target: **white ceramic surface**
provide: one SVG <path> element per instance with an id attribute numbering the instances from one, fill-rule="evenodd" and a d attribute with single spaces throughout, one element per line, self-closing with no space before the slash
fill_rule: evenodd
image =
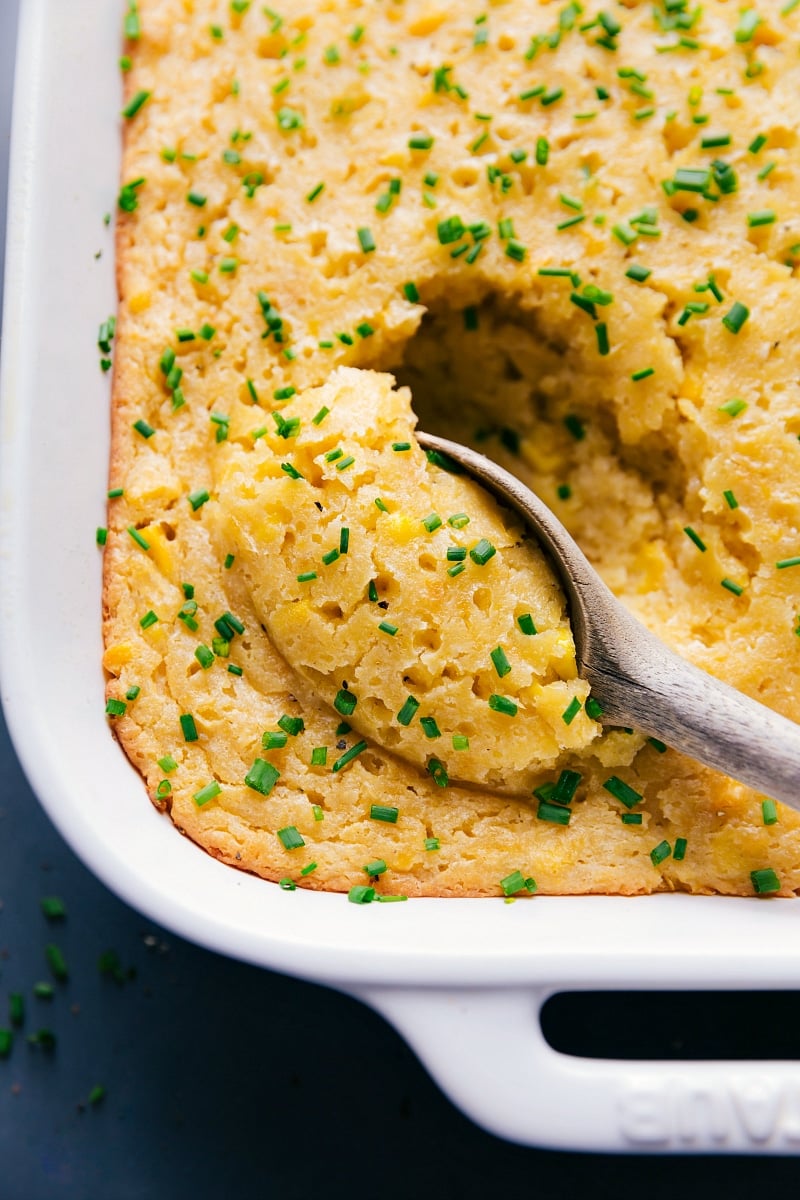
<path id="1" fill-rule="evenodd" d="M 344 989 L 376 1006 L 405 1036 L 449 1095 L 477 1121 L 502 1136 L 533 1144 L 598 1149 L 800 1151 L 800 1063 L 622 1063 L 568 1058 L 548 1049 L 539 1028 L 538 1007 L 551 992 L 569 988 L 800 987 L 800 903 L 661 895 L 643 898 L 538 898 L 507 905 L 498 900 L 418 900 L 399 905 L 356 907 L 340 896 L 287 892 L 218 864 L 180 836 L 150 805 L 138 780 L 109 734 L 104 712 L 100 622 L 100 558 L 94 544 L 95 526 L 104 523 L 109 385 L 97 367 L 96 328 L 115 308 L 111 233 L 101 219 L 114 208 L 118 183 L 120 86 L 117 71 L 122 0 L 27 0 L 23 6 L 13 135 L 0 434 L 0 689 L 13 740 L 42 805 L 75 851 L 120 896 L 158 922 L 214 950 Z"/>

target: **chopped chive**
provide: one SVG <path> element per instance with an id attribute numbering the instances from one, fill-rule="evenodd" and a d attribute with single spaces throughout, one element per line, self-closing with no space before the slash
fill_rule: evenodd
<path id="1" fill-rule="evenodd" d="M 449 782 L 448 774 L 445 766 L 438 758 L 431 758 L 427 765 L 427 770 L 438 787 L 445 788 L 448 786 Z"/>
<path id="2" fill-rule="evenodd" d="M 521 632 L 527 636 L 532 636 L 536 634 L 537 630 L 530 613 L 521 614 L 517 619 L 517 624 Z"/>
<path id="3" fill-rule="evenodd" d="M 409 726 L 420 706 L 420 704 L 413 696 L 409 695 L 405 701 L 397 715 L 397 719 L 400 724 L 404 726 Z"/>
<path id="4" fill-rule="evenodd" d="M 491 694 L 488 700 L 488 705 L 492 710 L 512 717 L 516 715 L 518 711 L 518 705 L 513 701 L 505 697 L 495 694 Z"/>
<path id="5" fill-rule="evenodd" d="M 206 503 L 210 498 L 209 492 L 203 489 L 192 492 L 187 497 L 193 511 L 196 511 Z"/>
<path id="6" fill-rule="evenodd" d="M 348 750 L 336 760 L 332 768 L 333 772 L 337 772 L 343 769 L 367 748 L 367 741 L 360 741 Z"/>
<path id="7" fill-rule="evenodd" d="M 284 877 L 279 882 L 280 889 L 286 891 L 292 891 L 297 890 L 297 885 L 290 877 Z"/>
<path id="8" fill-rule="evenodd" d="M 456 734 L 452 734 L 452 746 L 455 751 L 463 751 L 469 749 L 469 739 L 466 735 Z"/>
<path id="9" fill-rule="evenodd" d="M 747 214 L 747 223 L 749 227 L 757 227 L 773 224 L 777 219 L 776 213 L 770 209 L 762 209 Z"/>
<path id="10" fill-rule="evenodd" d="M 761 802 L 763 825 L 772 825 L 778 823 L 778 813 L 775 801 L 771 799 L 766 799 Z"/>
<path id="11" fill-rule="evenodd" d="M 409 148 L 416 150 L 428 150 L 434 145 L 434 139 L 431 135 L 415 134 L 410 137 L 408 141 Z"/>
<path id="12" fill-rule="evenodd" d="M 452 562 L 462 562 L 466 557 L 467 552 L 465 547 L 451 546 L 447 548 L 446 556 L 446 560 Z"/>
<path id="13" fill-rule="evenodd" d="M 431 716 L 420 717 L 420 724 L 427 738 L 431 739 L 435 739 L 442 736 L 435 718 Z"/>
<path id="14" fill-rule="evenodd" d="M 96 544 L 99 546 L 105 546 L 107 542 L 108 530 L 106 527 L 96 527 Z"/>
<path id="15" fill-rule="evenodd" d="M 378 624 L 378 629 L 390 636 L 394 637 L 398 631 L 398 626 L 387 621 L 383 621 Z"/>
<path id="16" fill-rule="evenodd" d="M 610 351 L 610 345 L 607 326 L 606 322 L 598 322 L 595 326 L 595 331 L 597 343 L 598 351 L 601 356 L 607 356 Z"/>
<path id="17" fill-rule="evenodd" d="M 776 569 L 784 569 L 800 565 L 800 556 L 795 556 L 785 559 L 779 560 L 775 563 Z"/>
<path id="18" fill-rule="evenodd" d="M 462 573 L 466 568 L 466 563 L 462 561 L 456 563 L 447 569 L 447 573 L 449 577 L 454 578 Z"/>
<path id="19" fill-rule="evenodd" d="M 408 301 L 415 304 L 419 302 L 419 292 L 417 286 L 412 280 L 403 285 L 403 291 L 405 296 Z"/>
<path id="20" fill-rule="evenodd" d="M 312 424 L 319 426 L 326 416 L 329 414 L 330 410 L 327 406 L 323 406 L 312 419 Z"/>
<path id="21" fill-rule="evenodd" d="M 740 398 L 733 398 L 722 405 L 718 407 L 718 411 L 724 413 L 732 418 L 736 417 L 747 408 L 747 403 Z"/>
<path id="22" fill-rule="evenodd" d="M 347 554 L 349 550 L 349 545 L 350 531 L 348 527 L 342 527 L 340 531 L 340 537 L 339 548 L 340 554 Z"/>
<path id="23" fill-rule="evenodd" d="M 530 894 L 536 890 L 536 884 L 532 878 L 525 878 L 519 870 L 515 870 L 507 876 L 500 880 L 499 884 L 505 896 L 510 897 L 522 891 L 527 890 Z"/>
<path id="24" fill-rule="evenodd" d="M 577 697 L 573 697 L 567 708 L 562 714 L 562 721 L 569 726 L 582 707 L 581 701 Z"/>
<path id="25" fill-rule="evenodd" d="M 397 807 L 372 804 L 370 808 L 370 819 L 396 824 L 398 819 L 399 811 Z"/>
<path id="26" fill-rule="evenodd" d="M 262 747 L 269 750 L 282 748 L 286 746 L 288 739 L 288 733 L 282 729 L 278 731 L 265 731 L 262 736 Z"/>
<path id="27" fill-rule="evenodd" d="M 537 810 L 537 819 L 565 826 L 569 824 L 572 813 L 570 809 L 561 805 L 548 803 L 547 801 L 540 801 Z"/>
<path id="28" fill-rule="evenodd" d="M 563 805 L 570 804 L 582 780 L 582 775 L 576 771 L 568 770 L 562 770 L 552 793 L 546 798 Z"/>
<path id="29" fill-rule="evenodd" d="M 505 652 L 502 646 L 498 646 L 489 653 L 498 676 L 501 678 L 508 674 L 512 669 Z"/>
<path id="30" fill-rule="evenodd" d="M 670 842 L 663 840 L 650 851 L 650 857 L 654 866 L 658 866 L 663 861 L 671 855 L 672 851 Z"/>
<path id="31" fill-rule="evenodd" d="M 376 893 L 374 888 L 366 885 L 356 885 L 351 887 L 348 893 L 348 901 L 360 905 L 370 904 L 376 898 Z"/>
<path id="32" fill-rule="evenodd" d="M 199 736 L 193 714 L 186 714 L 181 714 L 179 719 L 185 742 L 197 741 Z"/>
<path id="33" fill-rule="evenodd" d="M 665 743 L 654 737 L 648 737 L 647 742 L 659 753 L 665 753 L 668 747 Z"/>
<path id="34" fill-rule="evenodd" d="M 722 494 L 728 505 L 729 509 L 734 510 L 740 506 L 732 490 L 725 490 Z"/>
<path id="35" fill-rule="evenodd" d="M 235 664 L 228 664 L 227 669 L 228 672 L 237 676 L 241 677 L 243 674 L 243 669 L 239 666 Z"/>
<path id="36" fill-rule="evenodd" d="M 317 869 L 318 865 L 317 863 L 313 861 L 299 871 L 302 876 L 306 876 L 312 873 Z"/>
<path id="37" fill-rule="evenodd" d="M 334 700 L 334 707 L 342 716 L 349 716 L 354 712 L 358 702 L 357 698 L 350 690 L 340 689 L 337 694 Z"/>
<path id="38" fill-rule="evenodd" d="M 761 22 L 761 17 L 754 8 L 740 10 L 739 22 L 734 34 L 735 41 L 738 43 L 744 43 L 752 40 L 756 29 Z"/>
<path id="39" fill-rule="evenodd" d="M 126 703 L 114 698 L 109 698 L 106 703 L 105 714 L 114 717 L 125 715 L 127 708 Z"/>
<path id="40" fill-rule="evenodd" d="M 244 780 L 246 786 L 264 796 L 269 796 L 280 776 L 280 771 L 271 763 L 257 756 Z M 286 846 L 287 850 L 292 847 Z M 280 830 L 278 836 L 280 837 Z"/>
<path id="41" fill-rule="evenodd" d="M 583 222 L 586 218 L 585 214 L 580 214 L 567 219 L 557 224 L 555 228 L 559 231 L 566 230 Z"/>
<path id="42" fill-rule="evenodd" d="M 435 512 L 428 515 L 426 518 L 422 519 L 422 524 L 428 532 L 432 533 L 442 525 L 442 518 Z"/>
<path id="43" fill-rule="evenodd" d="M 474 563 L 480 566 L 485 566 L 488 562 L 496 553 L 496 548 L 485 538 L 481 538 L 469 552 L 470 557 Z"/>
<path id="44" fill-rule="evenodd" d="M 373 235 L 368 227 L 360 227 L 357 231 L 357 235 L 361 248 L 364 253 L 370 253 L 376 249 L 376 244 Z"/>
<path id="45" fill-rule="evenodd" d="M 641 381 L 655 374 L 655 369 L 652 367 L 647 367 L 631 374 L 631 380 L 635 382 Z"/>
<path id="46" fill-rule="evenodd" d="M 49 920 L 59 920 L 65 918 L 67 914 L 66 905 L 62 898 L 58 896 L 48 896 L 40 898 L 40 906 L 44 916 Z"/>
<path id="47" fill-rule="evenodd" d="M 312 813 L 315 821 L 322 821 L 324 818 L 324 810 L 318 804 L 312 804 Z"/>
<path id="48" fill-rule="evenodd" d="M 598 720 L 603 713 L 603 708 L 599 701 L 594 697 L 589 696 L 585 703 L 585 711 L 588 717 L 593 720 Z"/>
<path id="49" fill-rule="evenodd" d="M 122 115 L 128 119 L 133 118 L 150 98 L 152 93 L 148 91 L 139 91 L 134 96 L 122 110 Z"/>
<path id="50" fill-rule="evenodd" d="M 672 857 L 674 861 L 680 861 L 684 860 L 687 846 L 687 839 L 681 837 L 676 838 Z"/>
<path id="51" fill-rule="evenodd" d="M 465 528 L 469 523 L 470 519 L 465 513 L 457 513 L 448 517 L 447 523 L 452 527 L 458 529 Z"/>
<path id="52" fill-rule="evenodd" d="M 576 441 L 584 440 L 586 434 L 585 426 L 582 421 L 575 414 L 569 414 L 564 419 L 563 423 L 567 429 Z"/>
<path id="53" fill-rule="evenodd" d="M 206 785 L 193 795 L 193 800 L 198 807 L 201 807 L 221 794 L 221 788 L 219 784 L 216 780 Z"/>
<path id="54" fill-rule="evenodd" d="M 750 311 L 745 305 L 737 300 L 726 315 L 722 317 L 722 323 L 734 334 L 738 334 L 750 315 Z"/>
<path id="55" fill-rule="evenodd" d="M 62 951 L 57 945 L 51 943 L 45 946 L 45 956 L 48 964 L 55 978 L 60 981 L 65 981 L 68 977 L 68 970 L 66 960 Z"/>
<path id="56" fill-rule="evenodd" d="M 280 729 L 281 729 L 290 736 L 297 736 L 304 731 L 305 727 L 304 721 L 302 717 L 294 717 L 284 713 L 279 719 L 277 723 Z"/>
<path id="57" fill-rule="evenodd" d="M 209 669 L 215 661 L 215 657 L 211 650 L 204 644 L 199 644 L 195 651 L 194 655 L 197 660 L 203 669 Z"/>
<path id="58" fill-rule="evenodd" d="M 55 988 L 50 982 L 40 981 L 34 984 L 32 989 L 34 994 L 38 999 L 51 1000 L 55 994 Z M 2 1057 L 2 1049 L 0 1046 L 0 1057 Z"/>
<path id="59" fill-rule="evenodd" d="M 328 746 L 322 746 L 320 747 L 315 747 L 312 751 L 310 762 L 312 766 L 324 766 L 327 764 Z"/>
<path id="60" fill-rule="evenodd" d="M 631 264 L 626 273 L 627 277 L 637 282 L 644 282 L 651 276 L 652 270 L 638 264 Z"/>
<path id="61" fill-rule="evenodd" d="M 313 203 L 323 191 L 325 187 L 324 180 L 315 185 L 306 196 L 306 201 L 309 203 Z"/>
<path id="62" fill-rule="evenodd" d="M 411 442 L 394 442 L 391 447 L 394 452 L 403 452 L 411 450 Z"/>
<path id="63" fill-rule="evenodd" d="M 742 586 L 727 577 L 721 580 L 721 586 L 737 596 L 741 596 L 744 590 Z"/>
<path id="64" fill-rule="evenodd" d="M 133 427 L 143 438 L 148 439 L 155 434 L 155 429 L 151 426 L 143 419 L 140 419 L 133 423 Z"/>
<path id="65" fill-rule="evenodd" d="M 780 891 L 781 885 L 776 872 L 771 868 L 765 868 L 750 872 L 750 878 L 755 893 L 760 895 L 774 893 Z"/>
<path id="66" fill-rule="evenodd" d="M 606 790 L 617 799 L 630 808 L 642 801 L 643 796 L 622 780 L 616 776 L 612 776 L 601 785 Z"/>
<path id="67" fill-rule="evenodd" d="M 338 548 L 333 548 L 322 556 L 322 562 L 326 565 L 330 565 L 340 557 L 340 552 Z"/>
<path id="68" fill-rule="evenodd" d="M 277 836 L 283 846 L 288 851 L 303 847 L 305 843 L 304 839 L 295 826 L 291 825 L 277 830 Z"/>
<path id="69" fill-rule="evenodd" d="M 375 859 L 364 865 L 363 869 L 365 873 L 371 877 L 376 877 L 386 872 L 387 865 L 384 859 Z"/>
<path id="70" fill-rule="evenodd" d="M 705 544 L 700 537 L 692 527 L 688 526 L 684 527 L 683 531 L 701 552 L 705 553 L 707 548 Z"/>
<path id="71" fill-rule="evenodd" d="M 628 825 L 641 825 L 643 821 L 643 817 L 641 813 L 625 812 L 620 813 L 621 822 Z"/>
<path id="72" fill-rule="evenodd" d="M 153 610 L 149 610 L 139 621 L 140 626 L 142 629 L 146 629 L 157 623 L 159 619 Z"/>

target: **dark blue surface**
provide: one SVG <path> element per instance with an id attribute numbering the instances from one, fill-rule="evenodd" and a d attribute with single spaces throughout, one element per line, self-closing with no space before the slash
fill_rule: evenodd
<path id="1" fill-rule="evenodd" d="M 241 1197 L 310 1195 L 400 1198 L 574 1197 L 615 1198 L 645 1187 L 649 1198 L 727 1194 L 733 1200 L 800 1178 L 795 1161 L 622 1159 L 539 1152 L 505 1144 L 475 1128 L 444 1099 L 394 1031 L 371 1012 L 337 993 L 223 959 L 161 931 L 116 899 L 84 869 L 44 817 L 22 774 L 0 719 L 0 1026 L 5 1025 L 9 991 L 24 992 L 27 1011 L 8 1060 L 0 1060 L 0 1200 L 203 1200 L 232 1192 Z M 2 260 L 11 68 L 17 0 L 0 0 L 0 265 Z M 49 941 L 61 946 L 70 970 L 51 1002 L 32 997 L 33 983 L 51 978 L 43 950 Z M 39 908 L 42 895 L 63 896 L 69 912 L 64 922 L 49 925 Z M 123 983 L 100 975 L 98 956 L 115 949 L 123 967 Z M 26 1035 L 44 1027 L 54 1030 L 58 1042 L 52 1053 L 27 1043 Z M 86 1100 L 95 1083 L 108 1089 L 102 1103 L 87 1109 Z M 520 1102 L 537 1081 L 520 1079 Z M 613 1012 L 600 1012 L 599 1023 L 614 1021 Z"/>

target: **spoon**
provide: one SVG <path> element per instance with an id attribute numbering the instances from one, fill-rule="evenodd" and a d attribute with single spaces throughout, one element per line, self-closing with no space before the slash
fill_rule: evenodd
<path id="1" fill-rule="evenodd" d="M 541 500 L 517 478 L 481 454 L 457 443 L 419 431 L 416 437 L 422 447 L 446 455 L 521 515 L 542 545 L 568 598 L 579 675 L 587 680 L 603 711 L 599 721 L 609 725 L 637 728 L 693 758 L 769 796 L 800 810 L 800 727 L 681 658 L 657 638 L 616 599 L 559 520 Z"/>

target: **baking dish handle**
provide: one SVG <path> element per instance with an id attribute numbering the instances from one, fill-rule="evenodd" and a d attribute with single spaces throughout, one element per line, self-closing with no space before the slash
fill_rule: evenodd
<path id="1" fill-rule="evenodd" d="M 573 1150 L 625 1152 L 800 1153 L 800 1062 L 660 1061 L 622 1061 L 573 1057 L 555 1051 L 544 1041 L 538 1011 L 554 989 L 405 989 L 401 987 L 358 989 L 357 996 L 384 1016 L 408 1042 L 449 1098 L 480 1126 L 501 1137 L 529 1145 Z"/>

